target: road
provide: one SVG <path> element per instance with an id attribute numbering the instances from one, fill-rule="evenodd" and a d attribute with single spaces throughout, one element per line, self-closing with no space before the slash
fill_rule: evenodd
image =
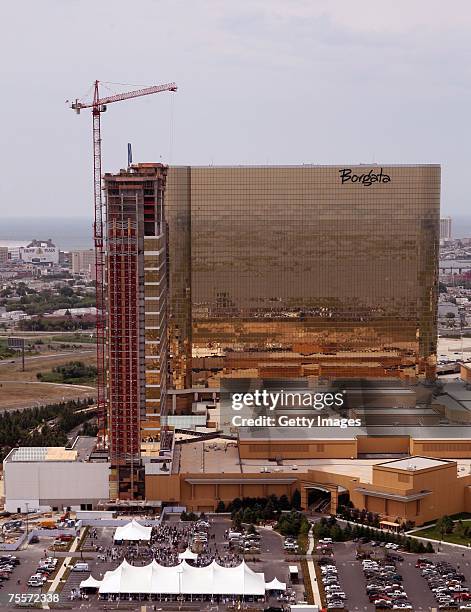
<path id="1" fill-rule="evenodd" d="M 25 357 L 25 364 L 35 360 L 47 361 L 49 359 L 56 359 L 57 357 L 72 356 L 85 355 L 92 354 L 96 351 L 93 349 L 89 349 L 87 350 L 73 351 L 56 353 L 29 357 Z M 4 365 L 3 366 L 11 364 L 12 362 L 19 363 L 21 362 L 21 357 L 13 359 L 7 359 L 0 361 L 0 366 Z"/>
<path id="2" fill-rule="evenodd" d="M 63 383 L 57 383 L 37 381 L 30 381 L 0 380 L 0 384 L 13 384 L 18 385 L 16 384 L 43 385 L 48 385 L 61 388 L 68 389 L 74 388 L 84 390 L 89 390 L 96 391 L 96 387 L 91 386 L 87 385 L 82 385 Z"/>

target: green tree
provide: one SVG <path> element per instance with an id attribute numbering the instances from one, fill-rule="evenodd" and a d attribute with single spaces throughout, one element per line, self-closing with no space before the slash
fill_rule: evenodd
<path id="1" fill-rule="evenodd" d="M 233 530 L 237 532 L 241 532 L 242 530 L 242 511 L 238 510 L 235 514 L 232 521 L 232 526 Z"/>
<path id="2" fill-rule="evenodd" d="M 435 528 L 440 533 L 442 540 L 446 534 L 452 533 L 454 525 L 452 519 L 448 515 L 444 515 L 444 516 L 437 520 Z"/>
<path id="3" fill-rule="evenodd" d="M 301 509 L 301 494 L 299 490 L 297 489 L 296 488 L 292 495 L 291 504 L 294 509 L 299 510 Z"/>

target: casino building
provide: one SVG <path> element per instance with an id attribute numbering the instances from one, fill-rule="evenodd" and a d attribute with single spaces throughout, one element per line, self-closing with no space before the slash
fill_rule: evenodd
<path id="1" fill-rule="evenodd" d="M 90 506 L 126 503 L 183 505 L 192 510 L 211 510 L 236 498 L 301 493 L 301 506 L 308 509 L 313 490 L 326 495 L 332 513 L 343 498 L 394 523 L 410 520 L 419 525 L 445 514 L 471 511 L 471 392 L 463 385 L 443 398 L 435 394 L 437 278 L 440 192 L 440 167 L 436 165 L 355 166 L 169 167 L 158 164 L 138 164 L 104 179 L 107 206 L 106 239 L 108 452 L 71 455 L 65 448 L 34 454 L 16 448 L 4 461 L 7 503 L 12 508 L 83 506 L 72 490 L 58 489 L 74 469 L 80 478 L 94 475 Z M 360 420 L 361 425 L 344 429 L 332 427 L 275 429 L 271 432 L 253 427 L 225 432 L 221 426 L 221 382 L 225 379 L 263 382 L 281 379 L 312 389 L 317 385 L 340 384 L 350 400 L 341 416 Z M 39 473 L 42 479 L 31 498 L 19 473 Z"/>
<path id="2" fill-rule="evenodd" d="M 201 386 L 218 387 L 221 376 L 268 377 L 372 378 L 396 377 L 407 381 L 434 380 L 436 363 L 436 317 L 440 190 L 440 166 L 434 165 L 356 166 L 169 167 L 166 191 L 166 211 L 169 230 L 169 317 L 171 364 L 171 387 L 179 389 Z"/>
<path id="3" fill-rule="evenodd" d="M 457 508 L 468 507 L 468 484 L 460 462 L 471 457 L 471 443 L 462 427 L 451 427 L 442 435 L 440 410 L 430 410 L 436 363 L 436 322 L 440 189 L 440 167 L 436 165 L 359 166 L 167 167 L 160 164 L 137 164 L 115 175 L 105 175 L 107 206 L 108 389 L 109 393 L 110 498 L 181 504 L 194 509 L 212 509 L 220 501 L 243 495 L 289 494 L 298 487 L 306 506 L 313 483 L 328 490 L 334 506 L 339 495 L 347 492 L 357 506 L 375 508 L 386 516 L 416 516 L 416 523 L 427 518 L 418 471 L 442 470 L 457 487 Z M 220 435 L 220 419 L 216 415 L 223 379 L 302 381 L 307 387 L 347 381 L 351 402 L 342 417 L 360 418 L 362 425 L 355 428 L 289 428 L 289 433 L 268 434 L 255 428 L 231 431 L 212 447 L 206 436 Z M 383 468 L 385 453 L 399 460 L 421 456 L 420 468 L 408 481 L 397 465 Z M 188 440 L 180 433 L 198 423 L 215 432 Z M 325 468 L 331 460 L 352 460 L 352 472 Z M 358 393 L 354 381 L 369 381 Z M 394 484 L 388 475 L 392 468 L 399 473 Z"/>

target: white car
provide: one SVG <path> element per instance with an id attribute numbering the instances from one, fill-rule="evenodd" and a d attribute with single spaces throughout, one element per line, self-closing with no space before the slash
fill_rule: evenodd
<path id="1" fill-rule="evenodd" d="M 87 572 L 89 571 L 89 567 L 88 563 L 77 562 L 72 569 L 72 571 L 81 572 Z"/>
<path id="2" fill-rule="evenodd" d="M 46 577 L 41 574 L 33 574 L 28 581 L 28 585 L 31 586 L 38 587 L 42 587 L 43 585 L 46 581 Z"/>

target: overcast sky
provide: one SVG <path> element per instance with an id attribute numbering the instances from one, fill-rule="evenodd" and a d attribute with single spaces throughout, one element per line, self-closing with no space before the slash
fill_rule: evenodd
<path id="1" fill-rule="evenodd" d="M 403 163 L 442 163 L 442 210 L 446 213 L 465 213 L 470 210 L 471 102 L 471 4 L 470 0 L 182 0 L 27 0 L 2 2 L 0 30 L 1 113 L 1 149 L 0 214 L 4 216 L 91 216 L 91 119 L 89 111 L 77 117 L 64 101 L 85 95 L 94 79 L 122 84 L 103 86 L 103 93 L 175 80 L 180 91 L 110 105 L 103 119 L 104 171 L 115 171 L 126 164 L 126 142 L 133 142 L 134 161 L 162 161 L 172 164 L 192 164 Z"/>

